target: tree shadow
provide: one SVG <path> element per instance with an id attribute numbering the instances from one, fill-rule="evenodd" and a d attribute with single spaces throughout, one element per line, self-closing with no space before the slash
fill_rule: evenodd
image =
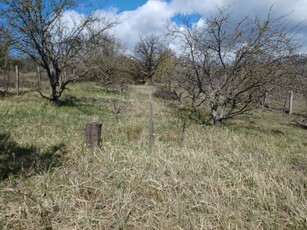
<path id="1" fill-rule="evenodd" d="M 58 103 L 57 105 L 61 107 L 61 106 L 66 107 L 73 107 L 77 106 L 78 101 L 77 97 L 71 96 L 66 96 L 66 97 L 61 99 Z"/>
<path id="2" fill-rule="evenodd" d="M 61 144 L 51 147 L 44 151 L 41 150 L 33 146 L 28 147 L 20 146 L 17 142 L 13 141 L 9 134 L 0 133 L 0 180 L 3 180 L 7 178 L 11 175 L 17 175 L 30 176 L 34 174 L 42 172 L 61 165 L 61 153 L 65 152 L 65 145 Z"/>
<path id="3" fill-rule="evenodd" d="M 9 97 L 10 97 L 14 95 L 13 93 L 0 90 L 0 98 Z"/>
<path id="4" fill-rule="evenodd" d="M 290 125 L 292 126 L 301 128 L 306 129 L 307 129 L 307 121 L 306 116 L 302 119 L 293 119 L 293 123 Z"/>
<path id="5" fill-rule="evenodd" d="M 233 131 L 240 133 L 244 132 L 243 133 L 255 135 L 268 135 L 268 134 L 277 136 L 281 136 L 285 135 L 285 130 L 284 132 L 282 128 L 278 128 L 267 126 L 257 125 L 257 121 L 251 120 L 239 120 L 242 122 L 238 123 L 232 123 L 230 119 L 225 125 L 225 126 L 229 128 Z"/>
<path id="6" fill-rule="evenodd" d="M 60 99 L 60 100 L 57 104 L 57 106 L 62 107 L 78 107 L 80 105 L 89 105 L 94 106 L 97 102 L 102 100 L 103 99 L 98 99 L 87 97 L 82 97 L 78 98 L 74 96 L 65 96 L 65 97 Z"/>

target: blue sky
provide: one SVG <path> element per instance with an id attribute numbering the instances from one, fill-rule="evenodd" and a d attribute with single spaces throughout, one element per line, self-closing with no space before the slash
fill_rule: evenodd
<path id="1" fill-rule="evenodd" d="M 118 14 L 119 14 L 126 11 L 131 11 L 135 10 L 139 7 L 141 7 L 146 4 L 148 0 L 100 0 L 90 0 L 85 3 L 84 2 L 86 1 L 82 1 L 81 5 L 83 6 L 80 10 L 80 12 L 86 12 L 97 9 L 112 10 L 116 10 Z M 196 13 L 192 12 L 194 13 L 189 14 L 189 19 L 190 17 L 191 22 L 197 22 L 200 18 L 200 17 L 199 13 L 195 12 Z M 180 15 L 178 16 L 182 15 L 178 12 L 179 13 L 174 16 L 173 16 L 171 20 L 176 22 L 178 18 L 177 16 Z M 164 0 L 164 2 L 170 3 L 172 1 L 168 0 Z"/>
<path id="2" fill-rule="evenodd" d="M 130 10 L 133 10 L 140 6 L 144 5 L 147 1 L 148 0 L 110 0 L 94 1 L 92 0 L 93 7 L 94 6 L 96 6 L 106 8 L 106 9 L 114 7 L 119 9 L 119 12 Z"/>
<path id="3" fill-rule="evenodd" d="M 138 40 L 140 36 L 144 37 L 150 34 L 159 34 L 165 30 L 166 26 L 172 23 L 178 24 L 177 16 L 181 14 L 187 14 L 191 16 L 193 24 L 204 23 L 200 16 L 205 17 L 216 13 L 217 7 L 229 7 L 231 4 L 231 9 L 235 17 L 242 18 L 246 16 L 264 16 L 273 5 L 273 14 L 279 16 L 289 14 L 290 21 L 294 25 L 301 23 L 302 29 L 300 37 L 304 39 L 307 37 L 307 0 L 218 0 L 79 0 L 83 7 L 78 9 L 78 14 L 86 13 L 92 10 L 96 10 L 102 15 L 111 20 L 113 19 L 121 22 L 117 27 L 113 29 L 112 33 L 125 43 L 128 49 L 132 49 Z"/>

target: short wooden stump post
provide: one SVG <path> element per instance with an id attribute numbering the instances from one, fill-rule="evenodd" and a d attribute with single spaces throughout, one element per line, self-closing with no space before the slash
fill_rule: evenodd
<path id="1" fill-rule="evenodd" d="M 86 124 L 85 137 L 86 135 L 86 145 L 89 149 L 90 148 L 100 147 L 101 139 L 101 132 L 102 124 L 97 122 L 90 122 Z"/>

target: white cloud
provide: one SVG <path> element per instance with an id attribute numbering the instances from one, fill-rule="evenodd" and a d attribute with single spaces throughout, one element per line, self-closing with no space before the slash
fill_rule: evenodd
<path id="1" fill-rule="evenodd" d="M 297 21 L 307 20 L 307 0 L 298 0 L 294 1 L 286 0 L 257 0 L 259 1 L 251 0 L 238 0 L 233 3 L 234 13 L 240 15 L 264 15 L 268 13 L 270 7 L 272 7 L 272 11 L 276 16 L 281 15 L 290 14 L 289 16 L 292 20 Z"/>
<path id="2" fill-rule="evenodd" d="M 110 20 L 116 20 L 120 22 L 119 25 L 112 29 L 112 33 L 124 43 L 131 52 L 140 36 L 143 37 L 152 34 L 158 34 L 164 31 L 166 26 L 171 22 L 172 17 L 179 13 L 190 14 L 197 13 L 205 17 L 215 13 L 218 7 L 227 7 L 231 6 L 231 10 L 236 18 L 242 18 L 245 16 L 254 16 L 258 15 L 262 16 L 267 14 L 271 6 L 273 6 L 273 13 L 275 16 L 279 16 L 290 13 L 289 17 L 294 25 L 305 20 L 304 24 L 307 26 L 307 0 L 298 0 L 294 1 L 286 0 L 205 0 L 173 0 L 169 1 L 163 0 L 148 0 L 145 4 L 134 10 L 119 12 L 117 8 L 101 9 L 95 12 Z M 205 26 L 205 19 L 201 19 L 194 24 L 197 26 Z M 66 16 L 77 16 L 72 12 L 68 12 Z M 302 33 L 307 34 L 307 29 Z"/>
<path id="3" fill-rule="evenodd" d="M 188 0 L 190 1 L 184 0 L 172 0 L 170 3 L 170 7 L 179 13 L 186 13 L 190 14 L 194 13 L 198 13 L 202 15 L 203 15 L 207 13 L 216 10 L 217 5 L 219 8 L 224 2 L 224 0 Z"/>
<path id="4" fill-rule="evenodd" d="M 115 28 L 117 36 L 127 45 L 129 49 L 132 49 L 137 41 L 138 41 L 140 36 L 146 36 L 150 34 L 157 34 L 163 32 L 173 16 L 174 12 L 169 6 L 166 2 L 162 1 L 155 0 L 151 0 L 147 2 L 147 3 L 133 11 L 125 11 L 118 15 L 118 17 L 120 24 Z"/>
<path id="5" fill-rule="evenodd" d="M 233 13 L 239 16 L 256 15 L 261 15 L 266 14 L 269 10 L 272 5 L 274 11 L 277 15 L 281 15 L 291 13 L 291 18 L 298 21 L 307 20 L 307 0 L 297 0 L 293 1 L 289 0 L 233 0 L 178 0 L 172 0 L 169 4 L 170 8 L 171 8 L 177 12 L 186 13 L 198 13 L 204 16 L 216 11 L 217 7 L 227 7 L 231 6 Z"/>
<path id="6" fill-rule="evenodd" d="M 206 19 L 202 18 L 200 18 L 197 22 L 192 25 L 195 26 L 198 28 L 202 28 L 206 27 Z"/>
<path id="7" fill-rule="evenodd" d="M 130 52 L 132 51 L 139 38 L 152 34 L 159 34 L 164 31 L 167 25 L 171 22 L 171 18 L 174 16 L 175 12 L 169 5 L 167 2 L 159 0 L 150 0 L 143 5 L 134 10 L 130 11 L 125 11 L 118 13 L 118 9 L 113 8 L 106 10 L 96 10 L 95 15 L 99 15 L 111 21 L 117 21 L 119 24 L 111 30 L 111 33 L 121 40 L 127 47 Z"/>
<path id="8" fill-rule="evenodd" d="M 81 22 L 85 19 L 85 15 L 79 13 L 73 10 L 68 10 L 67 12 L 66 10 L 60 19 L 60 23 L 64 26 L 67 31 L 66 32 L 68 33 L 75 27 L 81 24 Z"/>

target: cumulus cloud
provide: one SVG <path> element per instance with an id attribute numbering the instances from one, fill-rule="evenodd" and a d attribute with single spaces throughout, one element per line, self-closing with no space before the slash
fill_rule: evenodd
<path id="1" fill-rule="evenodd" d="M 67 33 L 68 33 L 75 27 L 81 24 L 84 19 L 85 19 L 85 15 L 79 13 L 73 10 L 68 10 L 67 12 L 66 10 L 60 19 L 59 23 L 64 27 Z"/>
<path id="2" fill-rule="evenodd" d="M 307 12 L 307 0 L 298 0 L 294 1 L 284 0 L 228 0 L 188 0 L 190 1 L 182 0 L 172 0 L 169 4 L 170 8 L 178 12 L 189 13 L 198 13 L 205 16 L 216 11 L 217 7 L 231 7 L 233 13 L 239 16 L 254 15 L 261 15 L 266 14 L 271 7 L 273 7 L 273 11 L 277 14 L 281 15 L 290 13 L 292 19 L 299 21 L 306 20 L 307 18 L 306 12 Z"/>
<path id="3" fill-rule="evenodd" d="M 307 0 L 298 0 L 290 2 L 289 0 L 204 0 L 148 0 L 146 3 L 132 11 L 120 11 L 116 8 L 102 9 L 97 10 L 96 13 L 104 17 L 109 20 L 116 20 L 120 23 L 116 27 L 112 29 L 112 33 L 124 43 L 130 51 L 133 49 L 140 36 L 143 37 L 152 34 L 158 34 L 164 31 L 166 26 L 170 23 L 175 15 L 182 14 L 198 14 L 205 17 L 215 13 L 218 7 L 227 7 L 231 6 L 231 10 L 234 16 L 238 18 L 255 15 L 263 16 L 267 14 L 272 5 L 273 14 L 277 16 L 283 15 L 289 13 L 289 17 L 292 21 L 293 25 L 303 22 L 307 27 Z M 201 26 L 205 26 L 205 20 L 201 19 L 194 25 Z M 75 13 L 69 12 L 66 14 L 76 17 Z M 307 35 L 307 28 L 305 32 L 301 32 Z"/>
<path id="4" fill-rule="evenodd" d="M 295 21 L 299 21 L 306 20 L 307 18 L 306 11 L 307 13 L 307 1 L 305 0 L 298 0 L 294 1 L 284 0 L 260 0 L 256 1 L 252 0 L 238 0 L 233 3 L 234 13 L 235 13 L 239 15 L 262 15 L 267 13 L 271 7 L 274 14 L 278 15 L 282 15 L 289 14 L 289 17 Z"/>
<path id="5" fill-rule="evenodd" d="M 55 29 L 54 33 L 58 33 L 59 31 L 57 30 L 58 26 L 61 27 L 62 33 L 64 33 L 59 35 L 60 36 L 69 36 L 81 27 L 88 18 L 88 16 L 84 14 L 78 12 L 74 10 L 66 10 L 61 17 L 55 23 Z M 117 10 L 115 9 L 110 9 L 109 11 L 99 10 L 93 12 L 93 16 L 96 18 L 102 19 L 104 20 L 98 20 L 91 24 L 92 28 L 97 29 L 103 29 L 106 27 L 106 23 L 111 23 L 115 21 Z M 84 29 L 81 33 L 82 33 L 86 34 L 88 30 Z M 55 38 L 56 38 L 57 34 L 54 34 Z"/>
<path id="6" fill-rule="evenodd" d="M 126 11 L 119 14 L 118 17 L 120 24 L 115 28 L 116 34 L 120 39 L 126 43 L 127 47 L 131 49 L 139 39 L 140 35 L 142 37 L 152 34 L 162 33 L 174 14 L 174 12 L 169 6 L 166 2 L 162 1 L 155 0 L 151 0 L 147 2 L 147 3 L 133 11 Z"/>
<path id="7" fill-rule="evenodd" d="M 198 13 L 202 15 L 204 15 L 208 13 L 209 12 L 215 11 L 217 7 L 221 7 L 224 3 L 224 0 L 188 0 L 190 1 L 182 0 L 172 0 L 169 5 L 174 10 L 179 13 L 187 13 L 189 14 Z"/>
<path id="8" fill-rule="evenodd" d="M 171 22 L 171 18 L 175 15 L 175 11 L 171 8 L 167 2 L 160 0 L 149 0 L 143 5 L 135 9 L 135 10 L 119 12 L 117 8 L 111 8 L 106 10 L 100 9 L 95 11 L 95 15 L 98 15 L 110 21 L 117 21 L 118 25 L 109 31 L 122 41 L 131 52 L 139 39 L 139 38 L 147 36 L 151 34 L 158 34 L 164 31 L 167 25 Z"/>

